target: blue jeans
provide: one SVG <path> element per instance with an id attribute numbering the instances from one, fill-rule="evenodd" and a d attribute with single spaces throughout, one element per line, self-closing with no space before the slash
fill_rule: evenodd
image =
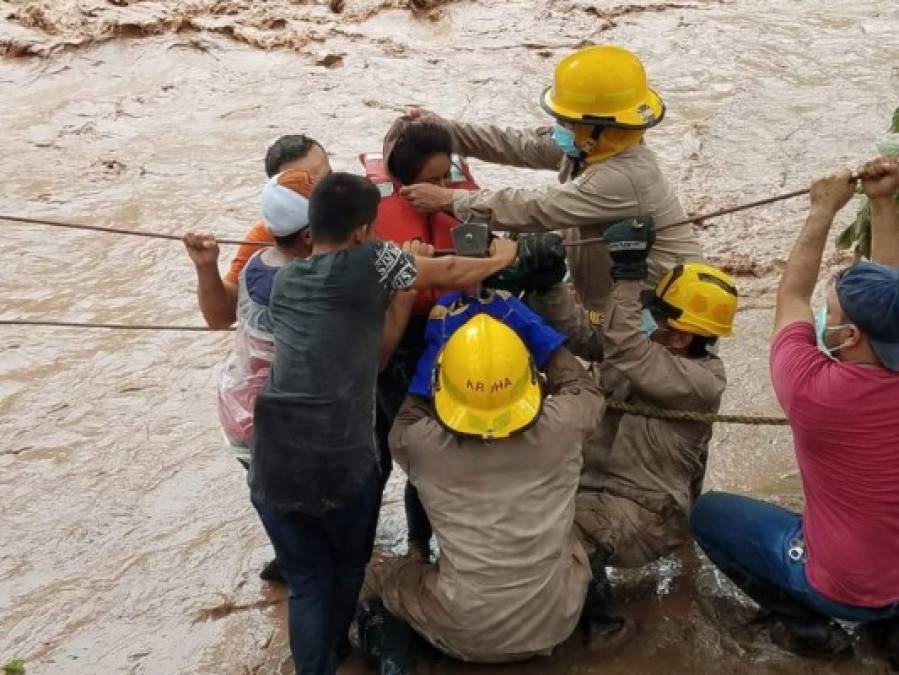
<path id="1" fill-rule="evenodd" d="M 253 502 L 274 547 L 279 566 L 289 588 L 289 633 L 291 650 L 297 672 L 303 675 L 333 675 L 341 659 L 349 650 L 348 631 L 355 612 L 366 566 L 371 556 L 380 500 L 381 486 L 380 477 L 376 472 L 352 499 L 340 507 L 326 511 L 322 516 L 312 517 L 299 512 L 283 513 L 275 511 L 257 500 Z"/>
<path id="2" fill-rule="evenodd" d="M 714 564 L 748 595 L 764 608 L 780 615 L 803 621 L 812 621 L 830 618 L 859 622 L 870 622 L 899 616 L 899 603 L 881 608 L 855 607 L 830 600 L 812 588 L 807 579 L 805 548 L 802 538 L 802 520 L 800 515 L 763 501 L 719 492 L 710 492 L 701 496 L 696 502 L 690 517 L 690 527 L 695 540 Z"/>

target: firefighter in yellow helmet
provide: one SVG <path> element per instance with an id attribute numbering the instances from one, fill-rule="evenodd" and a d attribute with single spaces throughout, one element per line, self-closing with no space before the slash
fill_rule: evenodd
<path id="1" fill-rule="evenodd" d="M 458 659 L 480 662 L 516 661 L 549 653 L 577 628 L 590 576 L 589 561 L 574 531 L 575 498 L 583 461 L 582 443 L 604 406 L 595 380 L 565 347 L 557 347 L 548 360 L 544 381 L 523 341 L 506 323 L 480 312 L 451 334 L 435 362 L 432 399 L 409 396 L 397 416 L 390 437 L 391 452 L 416 488 L 439 543 L 440 554 L 436 564 L 411 556 L 371 564 L 357 620 L 363 651 L 380 659 L 380 672 L 411 673 L 413 665 L 401 630 L 407 624 L 440 650 Z"/>
<path id="2" fill-rule="evenodd" d="M 527 130 L 443 120 L 429 111 L 411 110 L 410 116 L 442 121 L 451 131 L 457 153 L 497 164 L 559 171 L 559 185 L 469 191 L 447 189 L 431 185 L 410 185 L 402 191 L 418 209 L 425 211 L 445 210 L 463 221 L 472 217 L 490 222 L 496 229 L 515 231 L 567 230 L 568 240 L 599 237 L 608 224 L 639 215 L 653 217 L 659 237 L 649 257 L 649 282 L 654 284 L 674 265 L 703 258 L 691 225 L 669 226 L 686 218 L 675 191 L 661 171 L 655 155 L 644 142 L 644 132 L 662 121 L 666 109 L 660 96 L 649 86 L 643 65 L 634 53 L 617 46 L 605 45 L 585 48 L 568 55 L 557 65 L 552 85 L 539 98 L 545 111 L 554 118 L 554 125 Z M 576 291 L 594 322 L 601 325 L 611 287 L 610 260 L 604 243 L 569 249 L 569 261 Z"/>
<path id="3" fill-rule="evenodd" d="M 661 277 L 653 290 L 643 289 L 656 230 L 649 219 L 632 219 L 609 227 L 604 235 L 613 261 L 611 307 L 603 332 L 596 331 L 568 289 L 562 285 L 527 298 L 532 307 L 569 338 L 568 345 L 576 355 L 596 363 L 594 370 L 605 396 L 639 406 L 711 413 L 718 411 L 726 383 L 725 369 L 714 348 L 719 338 L 731 336 L 738 298 L 734 281 L 720 269 L 701 263 L 678 264 Z M 659 419 L 609 410 L 597 423 L 585 446 L 585 463 L 577 499 L 576 528 L 590 557 L 594 577 L 587 600 L 584 626 L 594 635 L 619 636 L 627 623 L 611 612 L 611 592 L 604 566 L 638 567 L 670 553 L 688 541 L 688 516 L 695 499 L 700 496 L 713 426 L 705 421 Z"/>

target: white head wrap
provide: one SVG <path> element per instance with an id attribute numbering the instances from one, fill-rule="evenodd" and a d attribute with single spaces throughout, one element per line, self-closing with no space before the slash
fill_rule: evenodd
<path id="1" fill-rule="evenodd" d="M 274 236 L 282 237 L 296 233 L 309 225 L 309 200 L 299 194 L 293 190 L 278 183 L 280 173 L 269 180 L 262 191 L 262 214 L 265 225 Z"/>

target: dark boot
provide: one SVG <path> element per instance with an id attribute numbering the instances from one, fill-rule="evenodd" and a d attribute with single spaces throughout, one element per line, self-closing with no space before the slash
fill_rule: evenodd
<path id="1" fill-rule="evenodd" d="M 868 635 L 873 647 L 881 656 L 887 660 L 892 671 L 899 672 L 899 617 L 865 624 L 863 630 Z"/>
<path id="2" fill-rule="evenodd" d="M 772 641 L 782 648 L 804 657 L 813 657 L 831 659 L 849 655 L 852 650 L 852 640 L 848 633 L 836 622 L 822 616 L 797 618 L 773 613 L 767 620 Z"/>
<path id="3" fill-rule="evenodd" d="M 411 675 L 415 672 L 414 633 L 408 625 L 388 612 L 379 600 L 364 600 L 359 603 L 356 616 L 356 620 L 361 650 L 369 667 L 373 669 L 377 675 Z"/>
<path id="4" fill-rule="evenodd" d="M 259 574 L 260 579 L 270 582 L 284 584 L 286 582 L 280 570 L 277 559 L 273 559 L 263 567 Z"/>
<path id="5" fill-rule="evenodd" d="M 632 628 L 629 622 L 613 611 L 612 589 L 605 567 L 607 556 L 603 553 L 598 552 L 589 557 L 592 575 L 579 623 L 584 639 L 584 643 L 594 648 L 606 648 L 623 641 Z"/>
<path id="6" fill-rule="evenodd" d="M 852 649 L 852 639 L 840 625 L 827 616 L 811 608 L 782 588 L 762 578 L 755 576 L 736 566 L 720 568 L 738 587 L 758 604 L 768 614 L 763 620 L 768 626 L 772 641 L 784 649 L 803 656 L 833 658 L 849 654 Z"/>

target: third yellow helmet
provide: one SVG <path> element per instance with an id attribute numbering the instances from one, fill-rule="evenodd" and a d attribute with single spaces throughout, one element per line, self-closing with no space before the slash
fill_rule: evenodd
<path id="1" fill-rule="evenodd" d="M 703 263 L 690 263 L 677 266 L 663 276 L 655 291 L 654 305 L 665 315 L 668 325 L 672 328 L 704 337 L 731 337 L 733 330 L 733 324 L 738 302 L 738 294 L 733 278 L 717 268 Z"/>
<path id="2" fill-rule="evenodd" d="M 659 95 L 648 86 L 644 67 L 636 55 L 620 47 L 607 45 L 584 48 L 564 58 L 556 67 L 553 84 L 544 91 L 541 102 L 544 109 L 559 120 L 571 123 L 618 127 L 628 129 L 645 129 L 657 125 L 664 117 L 665 107 Z"/>

